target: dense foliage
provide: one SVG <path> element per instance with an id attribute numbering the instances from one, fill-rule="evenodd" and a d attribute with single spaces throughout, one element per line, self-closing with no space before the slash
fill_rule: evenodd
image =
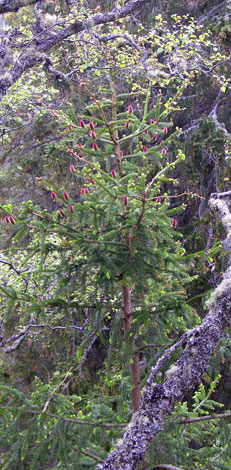
<path id="1" fill-rule="evenodd" d="M 104 2 L 99 6 L 92 2 L 30 2 L 16 13 L 12 7 L 2 20 L 2 48 L 12 46 L 12 56 L 7 52 L 4 57 L 10 74 L 25 59 L 24 71 L 2 100 L 0 113 L 2 130 L 1 215 L 1 358 L 0 389 L 1 411 L 0 438 L 0 461 L 3 469 L 76 469 L 95 468 L 115 446 L 140 403 L 141 393 L 152 368 L 165 349 L 176 343 L 184 332 L 200 324 L 206 308 L 204 302 L 219 282 L 228 262 L 221 243 L 222 231 L 220 224 L 209 220 L 207 201 L 212 191 L 229 191 L 230 164 L 229 103 L 229 10 L 225 15 L 213 5 L 220 21 L 209 25 L 210 13 L 201 2 L 173 7 L 172 2 L 166 2 L 166 12 L 161 12 L 158 2 L 147 2 L 147 11 L 138 15 L 124 3 Z M 229 425 L 228 371 L 229 339 L 226 335 L 200 385 L 180 403 L 165 423 L 165 435 L 156 438 L 141 469 L 161 468 L 161 464 L 190 469 L 226 469 L 231 465 Z M 155 379 L 160 384 L 169 373 L 169 360 Z M 118 17 L 105 17 L 114 8 Z M 171 363 L 179 358 L 179 350 L 174 353 Z M 38 51 L 32 53 L 35 35 Z M 225 406 L 227 420 L 220 418 Z M 207 419 L 214 412 L 218 419 Z M 126 15 L 116 12 L 128 8 Z M 192 8 L 199 19 L 192 18 Z M 40 55 L 49 50 L 50 57 Z"/>

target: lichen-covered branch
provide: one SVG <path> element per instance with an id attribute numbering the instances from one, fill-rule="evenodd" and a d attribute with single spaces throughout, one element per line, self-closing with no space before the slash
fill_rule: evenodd
<path id="1" fill-rule="evenodd" d="M 0 3 L 0 14 L 6 13 L 9 12 L 17 12 L 20 8 L 34 4 L 38 2 L 40 0 L 1 0 Z"/>
<path id="2" fill-rule="evenodd" d="M 184 337 L 184 341 L 178 341 L 178 347 L 184 348 L 181 358 L 168 370 L 166 382 L 159 384 L 154 383 L 155 370 L 159 368 L 160 363 L 166 361 L 161 359 L 159 365 L 152 370 L 142 394 L 142 399 L 139 411 L 135 413 L 122 438 L 116 448 L 103 463 L 98 465 L 97 470 L 136 470 L 139 464 L 143 460 L 153 438 L 157 433 L 163 430 L 163 420 L 172 410 L 177 402 L 181 401 L 190 389 L 194 388 L 200 381 L 201 375 L 208 369 L 210 360 L 223 334 L 225 328 L 230 324 L 231 318 L 231 265 L 229 265 L 221 283 L 215 290 L 207 304 L 208 312 L 201 325 L 190 331 Z M 218 211 L 219 215 L 227 234 L 226 240 L 222 243 L 225 249 L 230 249 L 231 233 L 231 215 L 226 198 L 229 199 L 230 193 L 211 195 L 209 204 L 212 211 Z"/>
<path id="3" fill-rule="evenodd" d="M 8 33 L 7 36 L 2 35 L 1 51 L 1 62 L 4 63 L 4 67 L 0 67 L 0 101 L 11 86 L 21 77 L 23 73 L 40 63 L 46 63 L 46 53 L 53 47 L 69 37 L 80 33 L 85 30 L 93 29 L 95 26 L 115 21 L 129 15 L 143 6 L 149 0 L 133 0 L 128 3 L 122 8 L 116 8 L 109 12 L 98 14 L 83 21 L 76 20 L 69 26 L 64 21 L 57 32 L 51 28 L 43 29 L 42 33 L 35 35 L 30 42 L 23 48 L 21 53 L 15 58 L 12 53 L 16 47 L 22 47 L 17 41 L 17 31 L 14 29 L 14 37 Z M 11 11 L 15 11 L 22 6 L 31 4 L 36 2 L 28 0 L 23 1 L 7 0 L 0 2 L 0 13 Z M 19 5 L 17 9 L 15 5 Z"/>

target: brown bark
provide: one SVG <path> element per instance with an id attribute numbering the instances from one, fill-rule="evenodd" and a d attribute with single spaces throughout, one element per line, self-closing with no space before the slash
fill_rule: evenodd
<path id="1" fill-rule="evenodd" d="M 132 393 L 132 399 L 134 412 L 138 411 L 141 399 L 140 378 L 139 358 L 139 354 L 137 352 L 132 355 L 131 371 L 132 377 L 133 386 Z M 129 343 L 128 333 L 131 328 L 132 322 L 132 315 L 131 294 L 130 290 L 127 286 L 123 285 L 122 288 L 123 310 L 124 327 L 125 337 L 125 342 Z"/>

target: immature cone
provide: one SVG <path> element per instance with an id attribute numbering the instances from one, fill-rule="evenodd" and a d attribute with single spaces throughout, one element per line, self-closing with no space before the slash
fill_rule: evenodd
<path id="1" fill-rule="evenodd" d="M 87 195 L 89 193 L 89 189 L 87 188 L 81 188 L 81 194 L 82 194 L 85 195 L 83 194 Z"/>
<path id="2" fill-rule="evenodd" d="M 177 227 L 177 220 L 178 219 L 174 218 L 172 220 L 172 227 L 175 228 Z"/>
<path id="3" fill-rule="evenodd" d="M 164 127 L 163 131 L 166 135 L 168 132 L 168 128 L 166 127 Z"/>
<path id="4" fill-rule="evenodd" d="M 150 124 L 155 124 L 157 122 L 155 121 L 152 119 L 151 118 Z"/>
<path id="5" fill-rule="evenodd" d="M 65 200 L 68 201 L 69 200 L 69 196 L 67 192 L 64 192 L 63 195 Z"/>
<path id="6" fill-rule="evenodd" d="M 53 200 L 57 199 L 57 195 L 53 190 L 51 193 L 51 197 Z"/>
<path id="7" fill-rule="evenodd" d="M 68 127 L 69 132 L 70 131 L 72 131 L 72 126 L 70 124 Z"/>
<path id="8" fill-rule="evenodd" d="M 93 150 L 97 151 L 98 147 L 96 142 L 93 142 Z"/>
<path id="9" fill-rule="evenodd" d="M 157 203 L 161 203 L 162 201 L 161 197 L 157 197 L 156 201 Z"/>
<path id="10" fill-rule="evenodd" d="M 143 146 L 143 151 L 145 152 L 149 151 L 148 150 L 147 146 Z"/>
<path id="11" fill-rule="evenodd" d="M 84 128 L 85 126 L 85 122 L 81 119 L 79 123 L 81 128 Z"/>
<path id="12" fill-rule="evenodd" d="M 82 153 L 80 153 L 82 152 L 78 153 L 78 158 L 82 159 Z"/>
<path id="13" fill-rule="evenodd" d="M 124 196 L 124 205 L 126 206 L 128 203 L 128 197 L 126 196 Z"/>
<path id="14" fill-rule="evenodd" d="M 94 129 L 94 125 L 93 122 L 90 121 L 89 124 L 90 130 L 93 130 Z"/>
<path id="15" fill-rule="evenodd" d="M 92 184 L 96 183 L 95 182 L 93 178 L 91 177 L 89 177 L 89 182 Z"/>
<path id="16" fill-rule="evenodd" d="M 161 152 L 162 152 L 163 155 L 166 155 L 167 152 L 165 147 L 164 147 Z"/>
<path id="17" fill-rule="evenodd" d="M 74 206 L 72 205 L 69 206 L 69 211 L 72 213 L 74 213 Z"/>
<path id="18" fill-rule="evenodd" d="M 157 141 L 157 134 L 153 134 L 153 137 L 152 137 L 154 141 Z"/>
<path id="19" fill-rule="evenodd" d="M 116 172 L 113 168 L 111 171 L 111 174 L 112 178 L 116 178 Z"/>
<path id="20" fill-rule="evenodd" d="M 123 156 L 123 152 L 124 151 L 120 150 L 120 155 Z"/>
<path id="21" fill-rule="evenodd" d="M 130 126 L 130 124 L 128 120 L 125 124 L 125 127 L 128 129 Z"/>
<path id="22" fill-rule="evenodd" d="M 72 164 L 70 164 L 70 172 L 73 173 L 76 171 L 74 165 Z"/>
<path id="23" fill-rule="evenodd" d="M 63 210 L 61 209 L 60 208 L 59 213 L 61 217 L 65 217 L 65 214 Z"/>
<path id="24" fill-rule="evenodd" d="M 96 134 L 94 130 L 92 130 L 91 132 L 91 136 L 94 140 L 96 138 Z"/>
<path id="25" fill-rule="evenodd" d="M 5 216 L 4 219 L 4 220 L 6 223 L 10 223 L 9 216 Z"/>
<path id="26" fill-rule="evenodd" d="M 133 111 L 133 106 L 131 105 L 129 105 L 128 108 L 129 113 L 133 113 L 134 109 Z"/>
<path id="27" fill-rule="evenodd" d="M 15 220 L 13 216 L 9 216 L 9 219 L 10 223 L 14 225 L 15 224 L 16 224 Z"/>

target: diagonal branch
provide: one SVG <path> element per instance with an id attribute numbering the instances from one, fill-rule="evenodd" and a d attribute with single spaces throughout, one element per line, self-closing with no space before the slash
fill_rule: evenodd
<path id="1" fill-rule="evenodd" d="M 165 362 L 166 356 L 172 352 L 172 346 L 158 362 L 157 366 L 152 370 L 142 395 L 142 399 L 139 411 L 134 414 L 130 423 L 126 429 L 123 437 L 113 452 L 106 459 L 103 463 L 98 465 L 97 470 L 135 470 L 144 458 L 154 436 L 163 430 L 163 420 L 172 410 L 177 402 L 181 401 L 189 391 L 199 383 L 201 375 L 208 369 L 210 360 L 223 334 L 224 330 L 231 322 L 231 261 L 220 284 L 215 290 L 207 303 L 208 312 L 201 325 L 190 331 L 177 343 L 177 347 L 185 347 L 179 360 L 169 370 L 166 374 L 167 378 L 163 384 L 157 384 L 153 382 L 156 370 Z M 225 249 L 230 250 L 231 236 L 231 215 L 226 198 L 229 200 L 230 193 L 211 194 L 209 202 L 211 211 L 217 211 L 227 234 L 226 240 L 222 243 Z"/>
<path id="2" fill-rule="evenodd" d="M 55 45 L 60 43 L 64 40 L 85 30 L 93 29 L 95 26 L 118 20 L 129 15 L 143 6 L 150 0 L 133 0 L 122 8 L 118 9 L 116 8 L 109 12 L 98 14 L 83 21 L 75 20 L 71 25 L 67 26 L 67 23 L 63 23 L 62 28 L 57 32 L 47 30 L 47 31 L 40 35 L 34 36 L 30 43 L 25 48 L 15 62 L 11 60 L 8 67 L 4 66 L 4 70 L 0 75 L 0 101 L 11 86 L 21 77 L 23 73 L 40 63 L 43 63 L 47 60 L 45 54 Z M 22 5 L 23 1 L 19 2 L 11 0 L 0 2 L 0 12 L 7 11 L 7 5 L 10 5 L 12 9 L 14 4 Z M 25 0 L 25 4 L 29 4 L 29 0 Z"/>
<path id="3" fill-rule="evenodd" d="M 17 12 L 20 8 L 34 4 L 38 2 L 40 0 L 1 0 L 0 3 L 0 14 L 11 12 Z"/>

